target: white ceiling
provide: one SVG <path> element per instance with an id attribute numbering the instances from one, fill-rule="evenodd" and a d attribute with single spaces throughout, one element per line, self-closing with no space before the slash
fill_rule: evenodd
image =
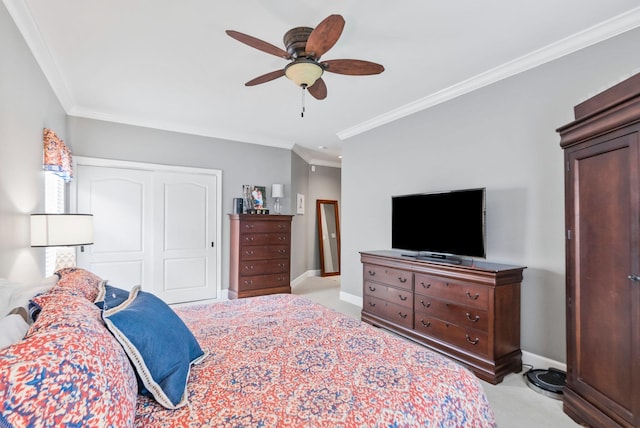
<path id="1" fill-rule="evenodd" d="M 202 0 L 54 0 L 3 0 L 68 114 L 78 116 L 279 147 L 293 148 L 309 162 L 339 165 L 340 146 L 349 137 L 478 88 L 640 26 L 639 0 L 539 0 L 526 2 L 509 0 L 405 1 L 271 0 L 220 1 Z M 299 26 L 315 27 L 326 16 L 337 13 L 347 21 L 338 43 L 323 56 L 323 60 L 351 58 L 376 62 L 386 66 L 383 74 L 371 76 L 348 76 L 325 73 L 329 96 L 321 102 L 307 95 L 305 117 L 301 118 L 301 90 L 285 77 L 251 88 L 243 85 L 252 78 L 284 67 L 287 61 L 247 46 L 227 36 L 224 31 L 231 28 L 284 48 L 282 37 L 287 30 Z"/>

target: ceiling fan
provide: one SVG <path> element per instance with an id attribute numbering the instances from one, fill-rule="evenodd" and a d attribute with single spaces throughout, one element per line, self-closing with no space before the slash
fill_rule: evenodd
<path id="1" fill-rule="evenodd" d="M 277 78 L 285 76 L 292 80 L 295 84 L 307 90 L 315 98 L 319 100 L 325 99 L 327 95 L 327 88 L 322 76 L 325 71 L 345 75 L 370 75 L 382 73 L 385 69 L 382 65 L 367 61 L 351 59 L 340 59 L 323 61 L 319 60 L 338 40 L 344 28 L 345 22 L 342 16 L 334 14 L 327 17 L 314 29 L 309 27 L 296 27 L 286 32 L 283 38 L 286 51 L 269 43 L 248 35 L 232 30 L 225 31 L 229 36 L 249 46 L 267 53 L 286 59 L 291 61 L 282 69 L 270 72 L 248 81 L 244 86 L 252 86 L 268 82 Z"/>

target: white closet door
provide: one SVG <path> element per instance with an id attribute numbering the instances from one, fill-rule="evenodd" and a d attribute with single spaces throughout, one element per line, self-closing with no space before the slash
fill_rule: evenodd
<path id="1" fill-rule="evenodd" d="M 94 214 L 94 244 L 85 246 L 78 252 L 77 265 L 89 269 L 115 286 L 128 289 L 140 283 L 144 289 L 150 289 L 152 276 L 152 218 L 152 178 L 149 172 L 131 169 L 90 166 L 78 164 L 76 169 L 77 197 L 77 212 Z"/>
<path id="2" fill-rule="evenodd" d="M 154 177 L 154 204 L 156 215 L 154 234 L 154 252 L 155 256 L 154 271 L 154 293 L 170 304 L 204 299 L 214 299 L 218 297 L 216 279 L 218 275 L 216 262 L 218 249 L 216 193 L 218 177 L 211 175 L 163 172 L 155 172 Z"/>

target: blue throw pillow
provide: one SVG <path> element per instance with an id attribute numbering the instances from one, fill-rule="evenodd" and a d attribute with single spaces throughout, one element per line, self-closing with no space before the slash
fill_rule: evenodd
<path id="1" fill-rule="evenodd" d="M 128 299 L 129 295 L 129 291 L 118 288 L 110 285 L 104 282 L 100 285 L 98 295 L 94 303 L 101 309 L 104 309 L 105 299 L 107 302 L 107 309 L 115 307 L 121 304 Z"/>
<path id="2" fill-rule="evenodd" d="M 146 390 L 165 408 L 174 409 L 184 406 L 187 402 L 186 388 L 191 365 L 200 362 L 204 357 L 204 353 L 190 330 L 168 305 L 152 294 L 140 290 L 140 285 L 131 290 L 127 299 L 117 306 L 111 306 L 109 294 L 105 294 L 103 318 L 107 327 L 123 347 Z"/>

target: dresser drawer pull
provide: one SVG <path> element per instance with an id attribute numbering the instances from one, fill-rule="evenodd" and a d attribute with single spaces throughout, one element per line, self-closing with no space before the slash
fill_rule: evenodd
<path id="1" fill-rule="evenodd" d="M 370 287 L 368 287 L 371 292 L 374 292 L 376 289 L 376 287 L 368 286 Z"/>
<path id="2" fill-rule="evenodd" d="M 404 314 L 401 312 L 398 313 L 398 314 L 402 319 L 406 319 L 406 318 L 408 314 Z"/>
<path id="3" fill-rule="evenodd" d="M 254 253 L 254 251 L 252 250 L 245 250 L 245 254 L 248 255 L 253 255 Z"/>
<path id="4" fill-rule="evenodd" d="M 278 240 L 282 241 L 286 241 L 287 239 L 287 237 L 285 236 L 278 236 Z"/>
<path id="5" fill-rule="evenodd" d="M 276 226 L 280 229 L 283 229 L 287 226 L 280 224 Z"/>
<path id="6" fill-rule="evenodd" d="M 253 283 L 253 281 L 251 280 L 244 280 L 244 283 L 247 285 L 252 285 Z"/>
<path id="7" fill-rule="evenodd" d="M 368 272 L 370 276 L 375 276 L 376 272 L 371 270 L 368 271 Z"/>
<path id="8" fill-rule="evenodd" d="M 405 283 L 407 282 L 407 278 L 398 277 L 398 279 L 401 283 Z"/>
<path id="9" fill-rule="evenodd" d="M 249 229 L 253 229 L 254 227 L 254 225 L 252 224 L 245 224 L 245 228 Z"/>
<path id="10" fill-rule="evenodd" d="M 431 323 L 432 322 L 428 322 L 426 323 L 422 320 L 419 322 L 425 327 L 430 327 Z"/>
<path id="11" fill-rule="evenodd" d="M 406 296 L 404 296 L 400 294 L 397 296 L 401 299 L 399 300 L 406 301 L 408 297 Z"/>
<path id="12" fill-rule="evenodd" d="M 253 270 L 254 268 L 254 266 L 252 265 L 246 265 L 245 268 L 247 270 Z"/>
<path id="13" fill-rule="evenodd" d="M 466 294 L 469 299 L 473 300 L 477 300 L 479 298 L 479 294 L 477 293 L 476 292 L 475 296 L 472 296 L 468 290 L 466 293 Z"/>
<path id="14" fill-rule="evenodd" d="M 369 302 L 369 304 L 371 307 L 375 307 L 376 305 L 377 304 L 373 302 Z"/>
<path id="15" fill-rule="evenodd" d="M 474 323 L 480 320 L 480 316 L 476 315 L 475 318 L 471 318 L 471 314 L 467 312 L 466 315 L 467 319 L 472 322 Z"/>
<path id="16" fill-rule="evenodd" d="M 421 282 L 422 287 L 425 288 L 429 288 L 431 287 L 431 283 L 429 283 L 425 285 L 424 282 Z"/>
<path id="17" fill-rule="evenodd" d="M 279 262 L 278 267 L 284 268 L 286 266 L 285 263 L 280 263 Z"/>
<path id="18" fill-rule="evenodd" d="M 278 277 L 277 280 L 280 281 L 284 281 L 285 278 L 283 277 Z"/>
<path id="19" fill-rule="evenodd" d="M 475 338 L 473 341 L 467 333 L 466 335 L 466 339 L 470 344 L 475 345 L 479 342 L 479 338 Z"/>
<path id="20" fill-rule="evenodd" d="M 254 241 L 254 237 L 252 236 L 248 237 L 245 237 L 245 241 L 250 241 L 250 242 Z"/>
<path id="21" fill-rule="evenodd" d="M 424 306 L 422 307 L 429 308 L 431 306 L 431 302 L 429 302 L 425 304 L 425 302 L 421 300 L 420 303 Z"/>
<path id="22" fill-rule="evenodd" d="M 285 254 L 286 252 L 286 250 L 282 249 L 280 249 L 276 251 L 280 254 Z"/>

